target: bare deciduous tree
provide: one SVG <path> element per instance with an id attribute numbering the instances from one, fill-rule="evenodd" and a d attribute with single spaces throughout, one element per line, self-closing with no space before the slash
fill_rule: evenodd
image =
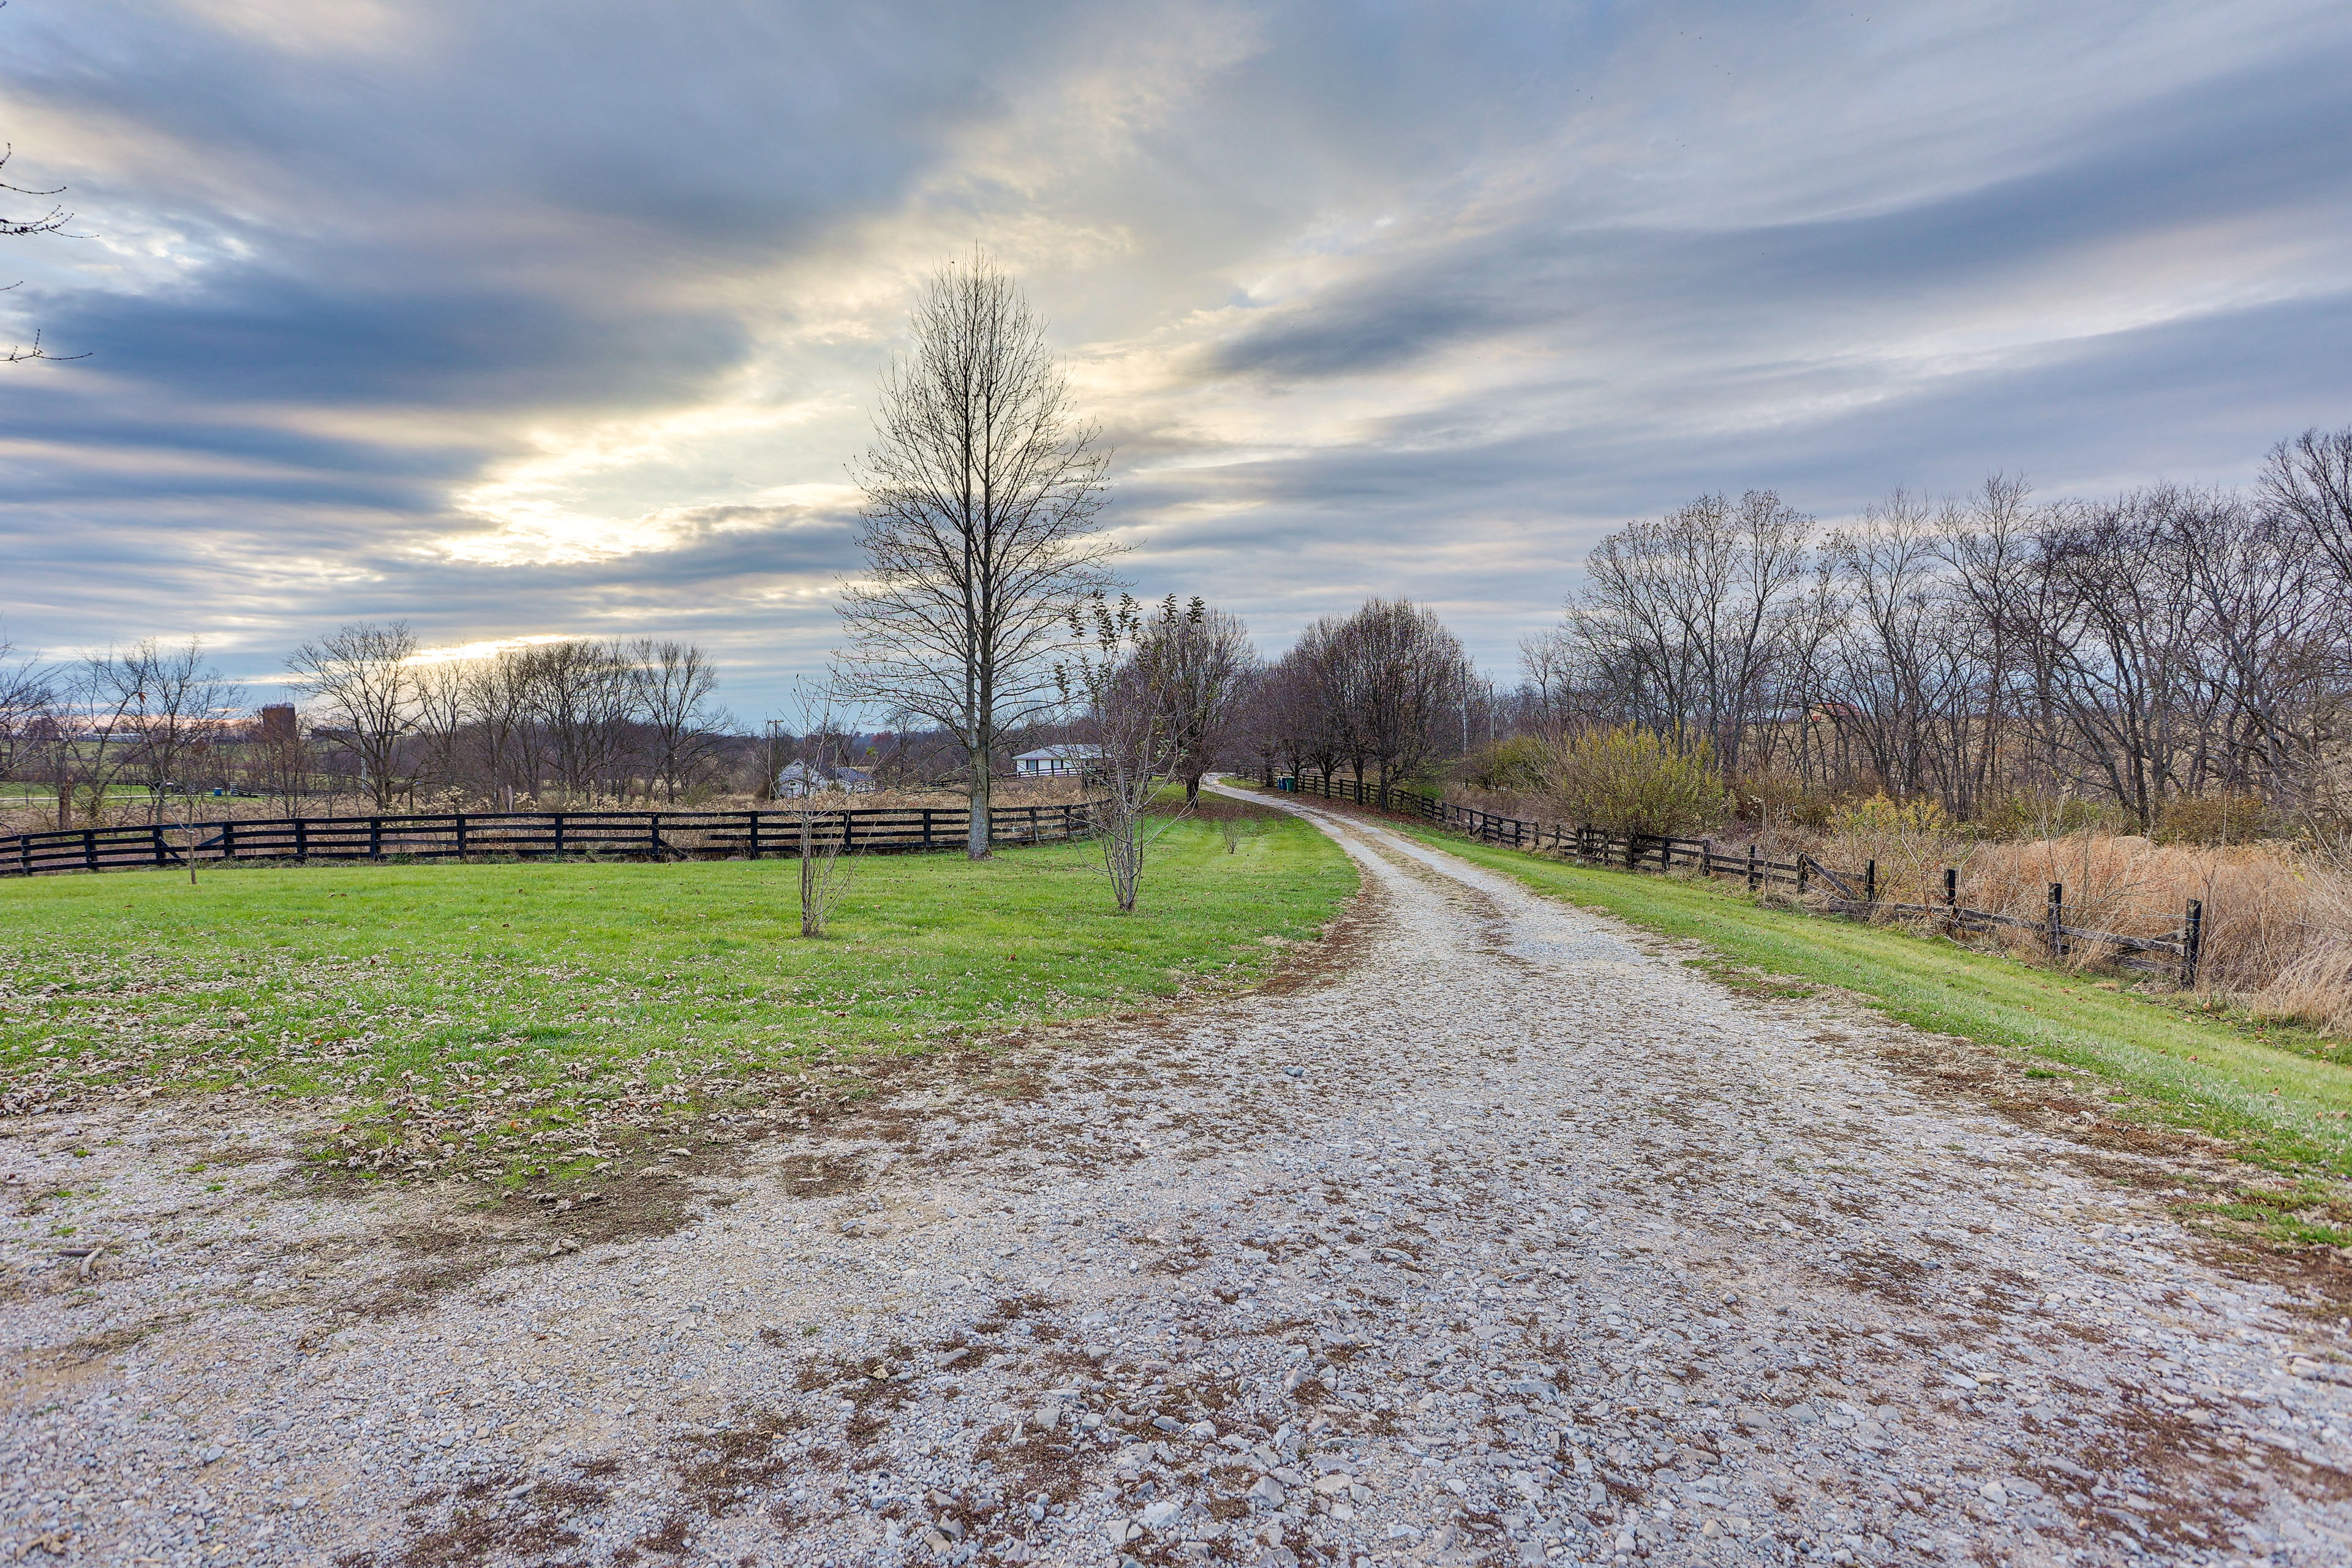
<path id="1" fill-rule="evenodd" d="M 858 472 L 866 498 L 857 541 L 866 561 L 865 578 L 847 586 L 842 611 L 848 646 L 837 668 L 841 697 L 890 715 L 919 715 L 952 734 L 969 761 L 971 808 L 968 854 L 988 855 L 991 775 L 999 742 L 1055 705 L 1058 628 L 1085 595 L 1104 585 L 1114 544 L 1097 531 L 1106 459 L 1071 407 L 1066 380 L 1013 281 L 976 254 L 968 264 L 948 266 L 929 281 L 912 315 L 913 350 L 885 374 L 875 438 Z"/>
<path id="2" fill-rule="evenodd" d="M 499 803 L 502 809 L 514 810 L 519 798 L 535 797 L 540 774 L 532 747 L 528 670 L 520 658 L 509 652 L 474 662 L 465 672 L 464 692 L 474 742 L 473 762 L 483 793 Z"/>
<path id="3" fill-rule="evenodd" d="M 1153 644 L 1148 651 L 1167 705 L 1166 720 L 1176 749 L 1172 770 L 1184 784 L 1186 805 L 1195 805 L 1202 775 L 1218 763 L 1234 737 L 1243 700 L 1260 663 L 1242 621 L 1228 613 L 1212 610 L 1196 595 L 1185 615 L 1173 614 L 1173 595 L 1147 632 Z"/>
<path id="4" fill-rule="evenodd" d="M 1788 507 L 1771 491 L 1749 491 L 1736 505 L 1722 496 L 1706 496 L 1659 520 L 1638 521 L 1604 540 L 1587 556 L 1588 591 L 1567 622 L 1585 657 L 1588 681 L 1612 690 L 1613 704 L 1669 734 L 1707 737 L 1727 771 L 1761 766 L 1768 759 L 1750 752 L 1771 742 L 1770 721 L 1787 704 L 1773 678 L 1785 670 L 1787 619 L 1809 563 L 1811 520 Z"/>
<path id="5" fill-rule="evenodd" d="M 57 673 L 32 655 L 16 656 L 12 645 L 0 641 L 0 781 L 30 782 L 57 721 Z"/>
<path id="6" fill-rule="evenodd" d="M 226 679 L 205 657 L 200 638 L 168 648 L 149 637 L 125 652 L 108 656 L 105 680 L 118 692 L 129 691 L 131 707 L 125 718 L 135 736 L 130 768 L 149 791 L 150 821 L 163 821 L 166 795 L 175 788 L 185 794 L 195 783 L 191 771 L 215 748 L 243 700 L 243 688 Z"/>
<path id="7" fill-rule="evenodd" d="M 355 763 L 376 811 L 389 813 L 408 781 L 401 767 L 403 744 L 415 726 L 417 640 L 404 622 L 350 624 L 318 642 L 302 645 L 289 660 L 296 689 L 315 707 L 324 739 Z"/>
<path id="8" fill-rule="evenodd" d="M 632 646 L 629 656 L 635 673 L 636 710 L 646 731 L 648 789 L 658 784 L 672 805 L 709 764 L 714 745 L 728 721 L 709 703 L 718 678 L 709 655 L 695 645 L 670 640 L 642 639 Z"/>
<path id="9" fill-rule="evenodd" d="M 829 689 L 803 682 L 795 698 L 795 723 L 804 732 L 795 746 L 801 769 L 799 787 L 785 796 L 796 829 L 801 936 L 813 940 L 825 936 L 831 915 L 851 885 L 851 860 L 847 853 L 847 812 L 852 797 L 837 784 L 851 740 L 839 723 Z"/>
<path id="10" fill-rule="evenodd" d="M 583 638 L 536 646 L 506 655 L 515 662 L 541 773 L 562 789 L 567 799 L 589 801 L 605 793 L 619 797 L 627 787 L 620 773 L 629 751 L 630 729 L 635 719 L 635 676 L 623 651 L 615 645 Z"/>
<path id="11" fill-rule="evenodd" d="M 1147 833 L 1142 825 L 1163 779 L 1171 774 L 1182 751 L 1171 704 L 1171 658 L 1185 616 L 1171 595 L 1157 617 L 1148 619 L 1132 596 L 1122 594 L 1115 609 L 1099 592 L 1068 618 L 1073 646 L 1056 669 L 1057 681 L 1094 739 L 1098 795 L 1092 807 L 1096 835 L 1120 914 L 1131 914 L 1136 907 L 1147 851 L 1175 818 Z M 1196 598 L 1192 614 L 1204 614 Z"/>
<path id="12" fill-rule="evenodd" d="M 468 793 L 466 785 L 471 771 L 468 741 L 474 717 L 469 699 L 469 672 L 464 661 L 448 658 L 420 660 L 415 669 L 415 765 L 412 775 L 422 792 L 439 795 L 449 808 L 462 808 Z"/>

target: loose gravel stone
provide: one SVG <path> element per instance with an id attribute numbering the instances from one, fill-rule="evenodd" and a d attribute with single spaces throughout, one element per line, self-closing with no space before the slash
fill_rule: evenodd
<path id="1" fill-rule="evenodd" d="M 1672 950 L 1364 822 L 1302 805 L 1365 865 L 1369 888 L 1338 962 L 1239 1000 L 1005 1046 L 986 1074 L 881 1091 L 860 1118 L 804 1131 L 788 1121 L 730 1176 L 691 1175 L 692 1223 L 637 1239 L 520 1241 L 446 1194 L 306 1193 L 270 1121 L 215 1124 L 154 1110 L 18 1118 L 0 1147 L 13 1200 L 0 1311 L 16 1351 L 0 1441 L 0 1548 L 22 1559 L 170 1563 L 2341 1563 L 2352 1559 L 2352 1370 L 2338 1342 L 2273 1289 L 2204 1267 L 2154 1200 L 2083 1169 L 2074 1146 L 2026 1131 L 1881 1058 L 1909 1033 L 1833 1001 L 1737 996 L 1693 974 Z"/>

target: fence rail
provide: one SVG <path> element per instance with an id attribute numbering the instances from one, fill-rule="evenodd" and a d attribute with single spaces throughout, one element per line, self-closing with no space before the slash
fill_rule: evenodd
<path id="1" fill-rule="evenodd" d="M 0 838 L 0 877 L 179 866 L 205 861 L 441 859 L 491 856 L 552 858 L 573 856 L 653 859 L 760 858 L 798 855 L 803 824 L 793 811 L 583 811 L 424 814 L 218 821 L 27 833 Z M 905 808 L 820 813 L 811 827 L 822 842 L 853 852 L 916 852 L 962 847 L 970 818 L 966 811 Z M 991 840 L 1013 844 L 1055 842 L 1091 837 L 1097 802 L 991 808 Z"/>
<path id="2" fill-rule="evenodd" d="M 2195 985 L 2200 961 L 2205 915 L 2201 900 L 2187 900 L 2181 926 L 2168 936 L 2147 937 L 2097 931 L 2066 923 L 2063 884 L 2049 884 L 2046 913 L 2038 920 L 1961 906 L 1956 868 L 1945 868 L 1942 901 L 1924 904 L 1881 900 L 1874 860 L 1859 871 L 1832 869 L 1805 853 L 1789 861 L 1771 861 L 1751 844 L 1743 855 L 1719 853 L 1714 840 L 1631 834 L 1506 817 L 1417 792 L 1367 785 L 1360 779 L 1336 779 L 1310 771 L 1280 779 L 1282 787 L 1432 822 L 1477 840 L 1528 850 L 1549 850 L 1585 862 L 1633 871 L 1693 870 L 1705 877 L 1739 877 L 1752 892 L 1776 886 L 1792 887 L 1801 897 L 1816 893 L 1816 881 L 1831 890 L 1817 897 L 1822 909 L 1870 917 L 1880 912 L 1931 918 L 1954 931 L 2008 928 L 2037 931 L 2047 957 L 2059 962 L 2086 947 L 2113 949 L 2119 967 L 2173 976 L 2184 989 Z"/>

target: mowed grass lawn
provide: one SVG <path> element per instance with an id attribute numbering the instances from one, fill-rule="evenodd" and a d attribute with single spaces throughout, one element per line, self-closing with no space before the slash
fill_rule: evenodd
<path id="1" fill-rule="evenodd" d="M 390 1128 L 442 1120 L 457 1159 L 596 1122 L 597 1106 L 690 1100 L 742 1087 L 744 1076 L 924 1047 L 938 1038 L 1111 1013 L 1256 982 L 1280 964 L 1289 944 L 1313 940 L 1358 885 L 1353 866 L 1321 833 L 1286 816 L 1249 813 L 1231 854 L 1217 822 L 1178 820 L 1151 852 L 1138 914 L 1118 916 L 1094 844 L 1005 848 L 986 863 L 945 854 L 860 857 L 826 939 L 800 938 L 795 861 L 446 863 L 202 868 L 193 889 L 184 872 L 120 872 L 0 882 L 0 1091 L 15 1108 L 96 1095 L 145 1097 L 239 1086 L 295 1096 L 331 1096 L 352 1121 Z"/>
<path id="2" fill-rule="evenodd" d="M 1906 1023 L 2059 1064 L 2096 1079 L 2122 1115 L 2219 1137 L 2252 1162 L 2292 1173 L 2352 1178 L 2352 1070 L 2338 1064 L 2344 1045 L 2295 1030 L 2264 1030 L 2278 1045 L 2230 1020 L 2197 1016 L 2180 999 L 2117 989 L 2116 977 L 2053 972 L 1906 930 L 1810 915 L 1755 900 L 1736 888 L 1690 879 L 1588 868 L 1401 824 L 1399 830 L 1571 902 L 1601 910 L 1658 933 L 1697 941 L 1744 970 L 1845 989 Z"/>

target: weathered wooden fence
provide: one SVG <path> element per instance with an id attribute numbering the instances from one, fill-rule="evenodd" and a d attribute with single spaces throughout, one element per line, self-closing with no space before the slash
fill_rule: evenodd
<path id="1" fill-rule="evenodd" d="M 582 811 L 459 813 L 239 820 L 37 832 L 0 838 L 0 876 L 180 866 L 204 861 L 279 861 L 592 857 L 631 859 L 749 858 L 799 854 L 802 817 L 794 811 Z M 834 811 L 817 815 L 812 828 L 823 842 L 854 853 L 941 850 L 963 847 L 970 818 L 965 811 L 905 808 Z M 1003 843 L 1035 844 L 1090 837 L 1095 808 L 1091 802 L 1068 805 L 992 807 L 991 839 Z"/>
<path id="2" fill-rule="evenodd" d="M 1957 868 L 1944 868 L 1941 900 L 1925 904 L 1880 900 L 1876 862 L 1858 870 L 1834 870 L 1802 852 L 1788 862 L 1769 859 L 1752 844 L 1743 854 L 1719 852 L 1714 840 L 1610 832 L 1586 825 L 1573 827 L 1502 816 L 1417 792 L 1367 785 L 1360 779 L 1332 779 L 1312 771 L 1280 781 L 1290 789 L 1429 821 L 1482 841 L 1528 850 L 1549 850 L 1586 863 L 1635 871 L 1690 870 L 1706 877 L 1739 878 L 1751 891 L 1787 886 L 1825 910 L 1871 916 L 1880 912 L 1930 918 L 1954 931 L 2008 928 L 2036 931 L 2045 954 L 2054 962 L 2099 947 L 2111 949 L 2119 967 L 2172 975 L 2183 988 L 2194 986 L 2200 961 L 2205 917 L 2201 900 L 2188 900 L 2181 925 L 2168 936 L 2147 937 L 2097 931 L 2066 923 L 2064 885 L 2049 883 L 2045 913 L 2036 920 L 1961 906 Z"/>

